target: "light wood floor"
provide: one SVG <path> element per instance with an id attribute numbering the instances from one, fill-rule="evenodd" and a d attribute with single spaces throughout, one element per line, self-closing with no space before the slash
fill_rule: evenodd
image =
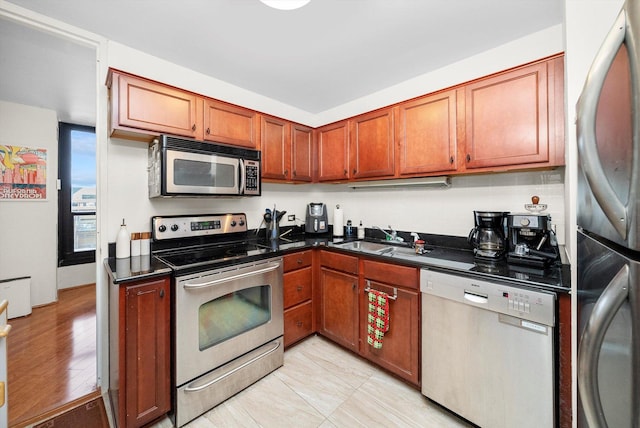
<path id="1" fill-rule="evenodd" d="M 424 428 L 470 428 L 471 425 L 422 396 L 420 392 L 353 354 L 318 336 L 314 336 L 286 351 L 284 365 L 264 378 L 188 424 L 183 428 L 207 428 L 228 427 L 257 428 L 309 427 L 330 428 L 378 427 L 401 428 L 407 427 Z M 154 428 L 171 428 L 171 422 L 167 419 L 152 426 Z"/>
<path id="2" fill-rule="evenodd" d="M 96 319 L 95 284 L 59 291 L 58 302 L 38 308 L 34 308 L 31 315 L 9 320 L 12 329 L 8 337 L 8 408 L 10 427 L 19 427 L 36 420 L 38 415 L 45 414 L 87 395 L 97 392 L 96 377 Z"/>

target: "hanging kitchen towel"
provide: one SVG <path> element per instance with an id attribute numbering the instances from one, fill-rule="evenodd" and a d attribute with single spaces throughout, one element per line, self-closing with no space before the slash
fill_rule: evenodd
<path id="1" fill-rule="evenodd" d="M 368 332 L 367 337 L 367 343 L 377 349 L 382 348 L 382 340 L 389 327 L 389 298 L 388 294 L 381 291 L 371 289 L 368 293 L 368 319 L 367 328 Z"/>

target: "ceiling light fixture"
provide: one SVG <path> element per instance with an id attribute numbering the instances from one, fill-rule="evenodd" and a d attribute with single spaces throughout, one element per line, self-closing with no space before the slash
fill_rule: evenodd
<path id="1" fill-rule="evenodd" d="M 259 0 L 264 4 L 270 7 L 281 10 L 292 10 L 300 8 L 304 6 L 310 2 L 310 0 Z"/>

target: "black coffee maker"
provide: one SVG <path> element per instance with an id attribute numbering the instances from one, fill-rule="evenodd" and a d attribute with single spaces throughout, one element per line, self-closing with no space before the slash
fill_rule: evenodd
<path id="1" fill-rule="evenodd" d="M 474 248 L 474 255 L 476 259 L 486 261 L 496 261 L 502 259 L 507 249 L 506 234 L 505 236 L 506 226 L 506 218 L 509 212 L 474 211 L 475 223 L 475 227 L 469 232 L 468 241 Z"/>
<path id="2" fill-rule="evenodd" d="M 555 235 L 551 227 L 551 217 L 546 214 L 516 214 L 508 216 L 507 222 L 509 234 L 509 251 L 507 255 L 507 263 L 514 264 L 543 268 L 559 260 L 559 253 L 556 240 Z"/>

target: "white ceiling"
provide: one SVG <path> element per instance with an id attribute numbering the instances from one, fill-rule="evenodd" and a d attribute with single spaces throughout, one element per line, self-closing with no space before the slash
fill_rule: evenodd
<path id="1" fill-rule="evenodd" d="M 318 113 L 524 36 L 563 22 L 563 2 L 559 0 L 313 0 L 300 10 L 282 11 L 269 8 L 257 0 L 10 0 L 14 4 L 102 36 L 106 38 L 314 114 Z M 7 20 L 0 19 L 0 99 L 58 110 L 61 120 L 87 124 L 95 121 L 95 56 L 92 50 Z"/>

